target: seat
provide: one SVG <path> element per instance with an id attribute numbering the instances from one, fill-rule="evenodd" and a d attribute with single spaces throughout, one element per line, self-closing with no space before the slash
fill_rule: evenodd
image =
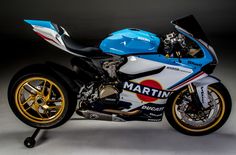
<path id="1" fill-rule="evenodd" d="M 106 55 L 108 54 L 102 52 L 99 48 L 95 47 L 88 47 L 81 45 L 80 45 L 74 41 L 68 36 L 66 35 L 62 35 L 62 37 L 61 37 L 67 49 L 76 54 L 78 54 L 89 58 L 98 57 L 105 58 L 103 57 L 107 57 L 110 55 Z"/>

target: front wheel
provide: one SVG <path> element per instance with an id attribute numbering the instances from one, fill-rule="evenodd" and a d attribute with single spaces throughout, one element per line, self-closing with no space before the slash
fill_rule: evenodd
<path id="1" fill-rule="evenodd" d="M 23 70 L 14 76 L 9 86 L 8 95 L 9 103 L 12 110 L 19 119 L 26 124 L 33 127 L 37 128 L 41 128 L 45 129 L 54 128 L 61 125 L 67 121 L 72 115 L 75 110 L 76 104 L 76 97 L 66 84 L 61 78 L 56 76 L 56 75 L 49 71 L 44 70 L 40 71 L 29 70 L 25 71 Z"/>
<path id="2" fill-rule="evenodd" d="M 209 97 L 208 107 L 201 110 L 197 110 L 195 105 L 192 101 L 191 96 L 188 90 L 188 88 L 184 88 L 177 92 L 172 95 L 168 101 L 165 112 L 166 117 L 171 126 L 182 133 L 189 135 L 197 136 L 209 134 L 213 132 L 222 127 L 230 115 L 232 103 L 231 102 L 231 98 L 228 91 L 222 83 L 216 83 L 208 86 L 208 99 Z"/>

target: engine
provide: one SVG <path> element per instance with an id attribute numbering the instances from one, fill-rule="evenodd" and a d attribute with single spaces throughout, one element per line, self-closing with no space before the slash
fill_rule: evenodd
<path id="1" fill-rule="evenodd" d="M 99 89 L 99 98 L 102 99 L 112 95 L 119 94 L 119 93 L 118 89 L 114 86 L 110 85 L 102 85 Z"/>
<path id="2" fill-rule="evenodd" d="M 113 61 L 109 62 L 109 61 L 103 63 L 102 68 L 108 73 L 109 77 L 114 78 L 112 79 L 117 78 L 117 74 L 116 74 L 118 66 L 122 63 L 122 62 L 118 60 L 119 61 Z"/>
<path id="3" fill-rule="evenodd" d="M 90 108 L 88 109 L 93 109 L 97 111 L 102 111 L 105 109 L 110 109 L 121 110 L 126 108 L 130 108 L 130 103 L 126 103 L 120 102 L 119 101 L 120 96 L 119 95 L 121 91 L 118 88 L 118 86 L 109 84 L 106 85 L 102 84 L 98 87 L 94 87 L 96 86 L 94 84 L 90 84 L 92 85 L 86 87 L 84 86 L 81 91 L 79 97 L 78 95 L 79 101 L 79 107 L 83 109 L 87 109 L 88 106 Z"/>

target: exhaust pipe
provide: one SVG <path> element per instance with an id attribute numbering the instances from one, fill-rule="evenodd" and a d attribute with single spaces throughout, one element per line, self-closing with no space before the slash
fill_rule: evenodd
<path id="1" fill-rule="evenodd" d="M 94 120 L 100 120 L 111 121 L 124 122 L 125 120 L 119 117 L 118 118 L 116 114 L 112 114 L 112 115 L 102 113 L 90 110 L 78 110 L 80 109 L 76 110 L 76 113 L 81 116 L 87 118 L 85 119 Z"/>
<path id="2" fill-rule="evenodd" d="M 102 111 L 106 112 L 118 114 L 127 116 L 131 116 L 136 115 L 140 113 L 140 110 L 136 110 L 128 112 L 118 110 L 110 109 L 105 109 Z"/>

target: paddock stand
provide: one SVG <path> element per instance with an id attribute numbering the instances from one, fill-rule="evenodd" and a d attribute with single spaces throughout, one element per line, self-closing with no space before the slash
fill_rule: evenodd
<path id="1" fill-rule="evenodd" d="M 24 143 L 24 145 L 28 148 L 33 148 L 35 146 L 36 142 L 35 138 L 36 138 L 40 131 L 40 130 L 44 130 L 41 128 L 36 128 L 31 137 L 29 137 L 25 138 Z M 79 120 L 77 119 L 72 119 L 74 118 L 70 119 L 71 120 Z"/>
<path id="2" fill-rule="evenodd" d="M 34 132 L 31 137 L 27 137 L 24 141 L 24 145 L 28 148 L 33 148 L 35 146 L 36 142 L 35 138 L 36 138 L 39 133 L 41 129 L 39 128 L 37 128 Z"/>
<path id="3" fill-rule="evenodd" d="M 32 135 L 32 136 L 25 138 L 24 143 L 24 145 L 28 148 L 33 148 L 35 146 L 36 142 L 35 138 L 37 137 L 41 129 L 42 130 L 44 129 L 40 128 L 36 128 Z M 79 120 L 76 118 L 72 118 L 69 120 Z"/>
<path id="4" fill-rule="evenodd" d="M 84 111 L 82 112 L 78 110 L 78 111 L 75 112 L 80 116 L 85 117 L 83 118 L 72 118 L 69 120 L 92 120 L 90 119 L 97 120 L 102 120 L 111 121 L 124 122 L 125 120 L 121 118 L 116 116 L 117 115 L 110 115 L 97 112 L 89 110 Z M 24 141 L 24 145 L 28 148 L 33 148 L 35 146 L 36 142 L 35 138 L 36 138 L 42 128 L 36 128 L 34 132 L 31 137 L 27 137 Z M 94 118 L 92 118 L 90 117 L 93 116 L 98 116 Z"/>

